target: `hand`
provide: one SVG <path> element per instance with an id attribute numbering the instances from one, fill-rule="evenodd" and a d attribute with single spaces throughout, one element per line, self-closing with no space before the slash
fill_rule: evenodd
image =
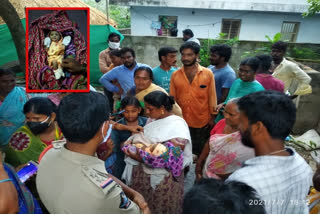
<path id="1" fill-rule="evenodd" d="M 151 213 L 147 203 L 144 198 L 141 194 L 135 191 L 134 195 L 132 200 L 138 205 L 141 210 L 142 210 L 143 214 L 149 214 Z"/>
<path id="2" fill-rule="evenodd" d="M 137 125 L 133 126 L 128 126 L 128 129 L 130 130 L 127 130 L 133 133 L 138 133 L 143 131 L 144 130 L 143 127 L 139 126 L 140 125 Z"/>
<path id="3" fill-rule="evenodd" d="M 136 153 L 133 153 L 129 150 L 131 149 L 126 149 L 124 152 L 126 155 L 135 160 L 139 162 L 142 162 L 143 161 L 141 157 L 139 151 L 141 150 L 138 148 L 136 148 Z"/>
<path id="4" fill-rule="evenodd" d="M 112 151 L 114 147 L 114 144 L 112 140 L 110 138 L 107 142 L 107 145 L 106 143 L 108 151 Z"/>
<path id="5" fill-rule="evenodd" d="M 226 105 L 224 103 L 220 103 L 216 108 L 216 111 L 219 112 L 221 108 L 222 108 Z"/>
<path id="6" fill-rule="evenodd" d="M 196 166 L 195 170 L 196 176 L 196 181 L 199 181 L 202 177 L 202 169 L 201 165 L 197 163 Z"/>
<path id="7" fill-rule="evenodd" d="M 68 71 L 72 73 L 81 72 L 83 71 L 83 66 L 78 62 L 74 59 L 72 58 L 65 58 L 67 59 L 63 59 L 62 62 L 61 66 Z"/>

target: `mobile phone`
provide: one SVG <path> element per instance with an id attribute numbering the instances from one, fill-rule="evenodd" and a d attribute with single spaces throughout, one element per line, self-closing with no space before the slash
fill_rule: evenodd
<path id="1" fill-rule="evenodd" d="M 26 166 L 25 166 L 17 172 L 18 177 L 19 177 L 21 182 L 23 183 L 29 179 L 30 177 L 36 173 L 38 169 L 38 165 L 37 163 L 33 161 L 29 161 Z"/>

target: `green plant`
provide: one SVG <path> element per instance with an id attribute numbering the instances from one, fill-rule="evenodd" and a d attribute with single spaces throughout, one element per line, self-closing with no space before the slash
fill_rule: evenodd
<path id="1" fill-rule="evenodd" d="M 271 38 L 270 36 L 266 35 L 265 36 L 269 42 L 270 43 L 263 43 L 261 47 L 259 47 L 252 51 L 247 51 L 242 54 L 242 58 L 250 57 L 253 56 L 261 54 L 270 54 L 272 45 L 273 44 L 276 42 L 281 40 L 282 36 L 281 32 L 277 33 Z"/>
<path id="2" fill-rule="evenodd" d="M 314 15 L 319 12 L 320 12 L 320 0 L 309 0 L 307 1 L 309 4 L 309 6 L 307 11 L 302 14 L 305 17 L 310 17 Z"/>
<path id="3" fill-rule="evenodd" d="M 215 39 L 209 39 L 203 40 L 202 44 L 203 44 L 200 51 L 200 57 L 201 65 L 206 67 L 210 65 L 210 47 L 217 44 L 226 44 L 232 47 L 233 46 L 239 42 L 238 36 L 231 39 L 225 40 L 226 34 L 224 33 L 220 33 L 218 37 Z"/>
<path id="4" fill-rule="evenodd" d="M 309 48 L 297 48 L 295 47 L 291 49 L 289 53 L 289 56 L 297 59 L 304 59 L 319 60 L 320 58 L 320 53 L 318 53 L 315 51 Z"/>
<path id="5" fill-rule="evenodd" d="M 175 27 L 174 23 L 170 22 L 165 16 L 162 16 L 160 19 L 160 21 L 162 25 L 165 29 L 170 29 L 175 28 Z"/>

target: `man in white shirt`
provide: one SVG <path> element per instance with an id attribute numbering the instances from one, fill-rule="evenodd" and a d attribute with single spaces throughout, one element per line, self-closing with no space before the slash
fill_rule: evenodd
<path id="1" fill-rule="evenodd" d="M 247 95 L 241 98 L 238 103 L 240 114 L 240 121 L 239 128 L 242 138 L 242 143 L 247 146 L 254 148 L 256 157 L 245 161 L 243 167 L 232 174 L 226 181 L 238 181 L 243 182 L 254 188 L 257 192 L 261 200 L 254 203 L 263 203 L 267 213 L 278 214 L 305 214 L 309 213 L 306 198 L 311 185 L 312 171 L 310 167 L 300 155 L 292 148 L 288 147 L 284 147 L 284 140 L 289 134 L 294 124 L 296 116 L 296 108 L 290 98 L 282 93 L 273 91 L 262 91 Z"/>
<path id="2" fill-rule="evenodd" d="M 196 38 L 195 38 L 193 33 L 191 29 L 186 29 L 184 30 L 183 31 L 183 41 L 187 42 L 191 41 L 197 43 L 199 45 L 201 45 L 199 40 Z"/>
<path id="3" fill-rule="evenodd" d="M 272 72 L 274 77 L 284 82 L 285 86 L 284 92 L 289 91 L 293 98 L 297 97 L 298 95 L 302 95 L 307 94 L 312 92 L 310 84 L 311 78 L 296 64 L 292 62 L 285 59 L 284 56 L 286 52 L 287 48 L 287 43 L 282 41 L 278 41 L 272 45 L 271 54 L 273 61 Z M 293 83 L 295 80 L 298 84 L 296 90 Z"/>

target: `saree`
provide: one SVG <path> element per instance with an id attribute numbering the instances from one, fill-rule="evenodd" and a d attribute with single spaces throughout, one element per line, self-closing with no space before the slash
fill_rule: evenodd
<path id="1" fill-rule="evenodd" d="M 229 174 L 240 168 L 241 168 L 243 162 L 251 158 L 255 157 L 254 149 L 244 146 L 241 141 L 241 137 L 240 132 L 236 132 L 229 134 L 215 134 L 211 136 L 209 142 L 209 146 L 210 150 L 203 169 L 203 176 L 206 178 L 217 178 L 217 174 Z"/>
<path id="2" fill-rule="evenodd" d="M 65 50 L 65 57 L 72 57 L 81 64 L 86 64 L 87 60 L 86 43 L 84 37 L 76 27 L 76 24 L 69 19 L 65 11 L 59 10 L 52 13 L 42 16 L 31 23 L 29 34 L 28 46 L 29 60 L 28 67 L 29 65 L 29 85 L 30 89 L 82 89 L 86 88 L 86 77 L 82 74 L 73 74 L 67 73 L 66 78 L 55 79 L 52 68 L 48 66 L 47 59 L 47 54 L 44 43 L 45 36 L 45 32 L 48 32 L 52 30 L 60 32 L 64 38 L 64 36 L 71 36 L 72 40 Z"/>
<path id="3" fill-rule="evenodd" d="M 19 214 L 42 214 L 42 211 L 37 201 L 33 196 L 26 186 L 22 183 L 12 167 L 4 163 L 4 168 L 9 177 L 10 178 L 11 178 L 16 190 L 18 195 L 19 205 Z"/>
<path id="4" fill-rule="evenodd" d="M 182 172 L 180 176 L 175 177 L 165 169 L 157 168 L 152 168 L 148 165 L 139 163 L 133 166 L 132 173 L 132 181 L 129 187 L 131 187 L 143 195 L 147 202 L 152 214 L 169 213 L 182 213 L 182 207 L 184 187 L 184 173 Z M 192 164 L 193 159 L 192 156 L 192 148 L 191 139 L 188 126 L 182 118 L 175 115 L 172 115 L 165 118 L 153 121 L 144 126 L 144 137 L 152 144 L 169 141 L 173 139 L 182 139 L 186 140 L 185 147 L 183 151 L 183 168 Z"/>
<path id="5" fill-rule="evenodd" d="M 168 95 L 168 94 L 164 89 L 159 86 L 154 84 L 155 83 L 151 83 L 151 84 L 148 88 L 144 90 L 139 92 L 140 93 L 135 94 L 135 89 L 132 89 L 131 92 L 140 102 L 142 102 L 144 101 L 144 97 L 148 94 L 154 91 L 161 91 Z M 176 101 L 175 104 L 173 106 L 172 113 L 178 116 L 182 117 L 182 111 L 179 105 L 178 105 Z"/>
<path id="6" fill-rule="evenodd" d="M 0 106 L 0 147 L 3 147 L 7 145 L 10 137 L 17 129 L 23 125 L 25 118 L 24 114 L 23 113 L 23 107 L 27 100 L 27 96 L 24 89 L 16 86 L 7 96 L 4 100 Z"/>
<path id="7" fill-rule="evenodd" d="M 224 103 L 227 104 L 230 99 L 242 97 L 251 93 L 252 93 L 265 90 L 263 86 L 257 81 L 255 80 L 251 82 L 245 82 L 243 81 L 239 78 L 233 83 L 228 95 Z M 220 112 L 217 116 L 215 120 L 215 123 L 219 122 L 220 120 L 224 118 L 223 114 Z"/>
<path id="8" fill-rule="evenodd" d="M 5 152 L 6 154 L 6 162 L 7 162 L 15 167 L 26 163 L 31 160 L 38 161 L 39 157 L 41 153 L 47 146 L 51 144 L 51 142 L 45 142 L 40 139 L 39 136 L 34 135 L 26 125 L 24 125 L 15 132 L 12 136 Z M 56 126 L 55 135 L 55 140 L 59 140 L 63 138 L 63 136 L 58 126 Z"/>

